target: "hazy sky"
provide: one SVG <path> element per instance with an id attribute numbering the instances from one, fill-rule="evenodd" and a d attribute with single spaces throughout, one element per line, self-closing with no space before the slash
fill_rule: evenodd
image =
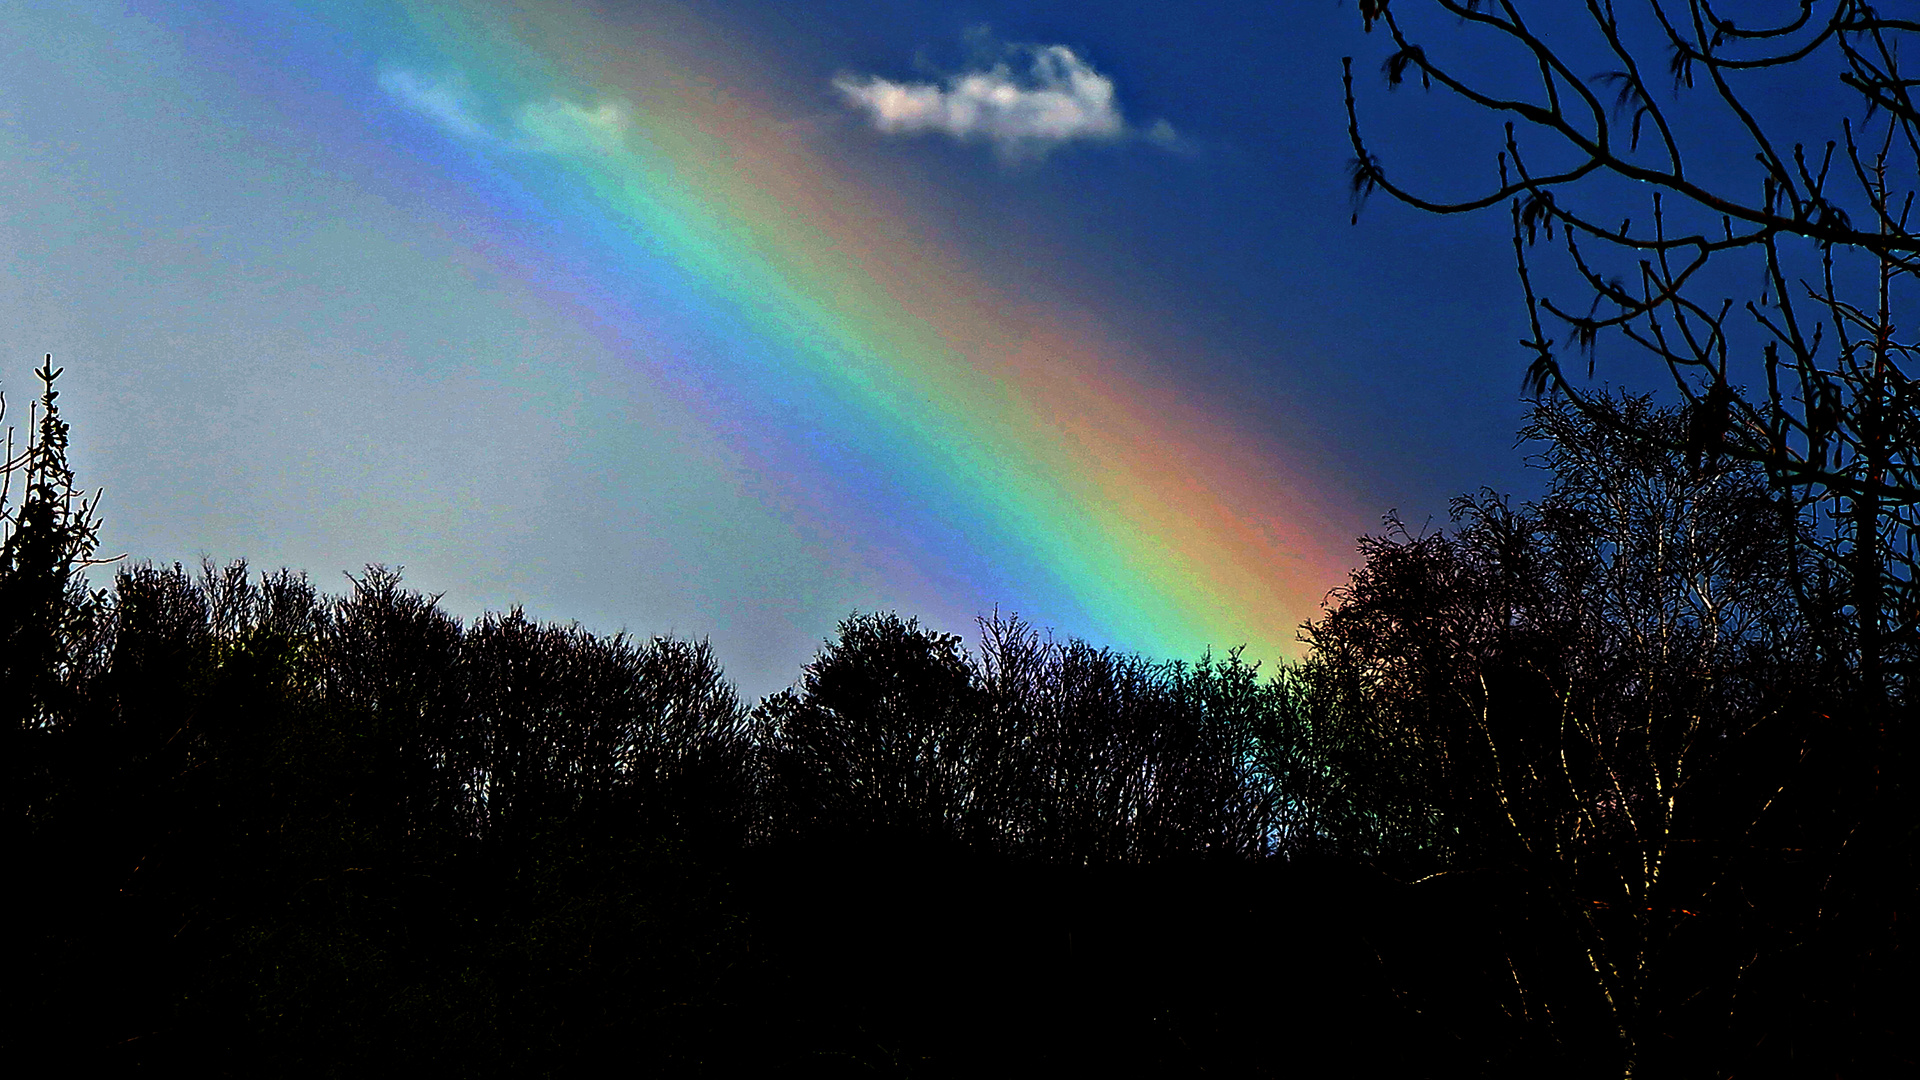
<path id="1" fill-rule="evenodd" d="M 1351 226 L 1339 56 L 1356 53 L 1382 140 L 1439 176 L 1485 169 L 1493 134 L 1452 125 L 1413 91 L 1386 101 L 1376 73 L 1383 47 L 1335 0 L 1233 5 L 1118 3 L 167 3 L 18 0 L 0 8 L 0 384 L 19 408 L 40 354 L 56 355 L 81 481 L 105 488 L 106 547 L 156 561 L 235 558 L 308 570 L 329 589 L 367 562 L 389 563 L 463 617 L 512 604 L 598 629 L 709 635 L 747 693 L 779 687 L 849 609 L 899 608 L 956 631 L 994 603 L 1095 641 L 1183 655 L 1243 641 L 1272 658 L 1350 563 L 1353 537 L 1393 507 L 1419 521 L 1477 486 L 1531 492 L 1512 434 L 1520 419 L 1522 313 L 1500 220 L 1424 218 L 1379 200 Z"/>

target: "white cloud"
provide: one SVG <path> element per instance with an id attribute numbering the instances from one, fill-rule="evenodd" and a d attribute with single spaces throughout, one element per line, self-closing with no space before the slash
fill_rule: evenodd
<path id="1" fill-rule="evenodd" d="M 469 139 L 491 140 L 494 136 L 473 114 L 469 102 L 470 92 L 465 79 L 457 74 L 425 75 L 399 67 L 386 67 L 379 75 L 380 86 L 407 107 L 429 118 L 456 135 Z"/>
<path id="2" fill-rule="evenodd" d="M 591 107 L 557 97 L 524 104 L 515 115 L 510 136 L 502 136 L 478 118 L 468 83 L 457 73 L 429 75 L 390 66 L 380 73 L 380 86 L 404 106 L 424 116 L 452 134 L 465 139 L 528 152 L 560 154 L 604 154 L 619 150 L 624 144 L 627 111 L 621 104 L 607 101 Z"/>
<path id="3" fill-rule="evenodd" d="M 524 105 L 517 118 L 517 127 L 529 149 L 555 153 L 612 153 L 624 147 L 625 111 L 618 103 L 604 102 L 592 108 L 559 98 Z"/>
<path id="4" fill-rule="evenodd" d="M 1112 80 L 1094 69 L 1066 46 L 1006 46 L 1001 60 L 988 67 L 954 76 L 941 83 L 899 83 L 877 76 L 839 76 L 833 85 L 851 106 L 866 114 L 876 129 L 886 133 L 936 132 L 961 139 L 985 139 L 1010 155 L 1039 154 L 1053 146 L 1076 140 L 1114 141 L 1140 134 L 1127 124 L 1117 104 Z M 1176 141 L 1171 127 L 1163 120 L 1152 125 L 1144 135 L 1162 146 Z"/>

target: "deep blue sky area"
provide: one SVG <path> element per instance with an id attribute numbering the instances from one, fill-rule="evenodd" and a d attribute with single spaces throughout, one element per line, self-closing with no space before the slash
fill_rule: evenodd
<path id="1" fill-rule="evenodd" d="M 824 8 L 794 1 L 726 8 L 739 27 L 785 60 L 796 101 L 838 69 L 926 79 L 963 66 L 974 39 L 1069 45 L 1115 81 L 1131 119 L 1170 121 L 1187 147 L 1186 169 L 1100 147 L 1069 148 L 1040 166 L 1007 170 L 971 146 L 907 139 L 890 146 L 897 167 L 936 175 L 983 245 L 1028 233 L 1086 254 L 1103 289 L 1118 281 L 1143 300 L 1134 333 L 1205 343 L 1229 364 L 1194 378 L 1270 401 L 1274 423 L 1310 433 L 1378 514 L 1397 508 L 1410 520 L 1443 519 L 1450 496 L 1484 486 L 1526 498 L 1543 483 L 1513 439 L 1527 407 L 1521 391 L 1527 331 L 1505 206 L 1449 218 L 1422 213 L 1377 195 L 1354 222 L 1340 58 L 1351 55 L 1368 146 L 1396 179 L 1431 197 L 1462 197 L 1491 187 L 1503 122 L 1441 90 L 1387 86 L 1381 65 L 1393 47 L 1384 30 L 1365 33 L 1356 5 L 1337 0 L 1182 7 L 1145 3 L 853 3 Z M 1643 9 L 1623 4 L 1627 39 L 1658 84 L 1696 180 L 1757 200 L 1753 147 L 1732 115 L 1704 85 L 1683 89 L 1664 75 L 1669 50 Z M 1784 152 L 1798 139 L 1817 149 L 1861 110 L 1833 58 L 1790 70 L 1729 77 Z M 1404 23 L 1457 73 L 1483 88 L 1537 96 L 1534 69 L 1514 46 L 1421 4 L 1399 4 Z M 1581 4 L 1522 4 L 1529 26 L 1599 88 L 1620 62 L 1604 51 Z M 1602 349 L 1595 381 L 1671 400 L 1668 373 L 1615 341 Z M 1579 190 L 1598 219 L 1648 218 L 1648 190 L 1599 177 Z M 1536 283 L 1547 295 L 1586 297 L 1564 277 L 1560 250 L 1535 250 Z M 1562 147 L 1522 128 L 1522 144 L 1537 169 L 1567 160 Z M 1797 3 L 1746 5 L 1742 26 L 1792 18 Z M 1722 282 L 1730 296 L 1747 294 L 1759 267 L 1743 263 Z M 1676 200 L 1668 199 L 1674 219 L 1709 228 Z"/>
<path id="2" fill-rule="evenodd" d="M 728 5 L 740 27 L 786 61 L 795 99 L 827 98 L 826 77 L 845 69 L 906 80 L 960 67 L 976 34 L 1012 42 L 1068 44 L 1113 78 L 1130 119 L 1169 121 L 1189 146 L 1181 167 L 1106 147 L 1069 147 L 1039 165 L 1007 169 L 975 147 L 919 138 L 888 147 L 895 168 L 938 174 L 981 244 L 1025 234 L 1084 253 L 1094 288 L 1121 287 L 1140 299 L 1138 331 L 1164 334 L 1172 342 L 1202 341 L 1234 366 L 1195 378 L 1271 397 L 1276 422 L 1321 441 L 1381 512 L 1397 507 L 1417 516 L 1443 513 L 1448 494 L 1479 485 L 1530 492 L 1535 484 L 1512 447 L 1520 415 L 1521 317 L 1508 242 L 1498 216 L 1440 220 L 1378 200 L 1352 225 L 1340 56 L 1355 54 L 1367 90 L 1378 90 L 1382 34 L 1364 35 L 1352 4 L 1324 3 L 1198 5 L 1175 12 L 1156 4 L 767 3 L 749 13 Z M 1491 162 L 1470 139 L 1447 139 L 1419 146 L 1420 168 L 1455 176 L 1490 172 Z M 1378 108 L 1384 134 L 1404 127 L 1393 108 Z"/>

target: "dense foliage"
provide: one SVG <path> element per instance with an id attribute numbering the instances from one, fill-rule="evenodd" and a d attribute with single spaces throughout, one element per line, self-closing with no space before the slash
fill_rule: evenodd
<path id="1" fill-rule="evenodd" d="M 1707 468 L 1618 433 L 1681 422 L 1638 398 L 1609 399 L 1623 424 L 1547 404 L 1527 429 L 1550 481 L 1545 498 L 1521 507 L 1487 493 L 1459 500 L 1451 530 L 1389 529 L 1363 541 L 1364 565 L 1307 633 L 1309 658 L 1265 675 L 1238 653 L 1164 662 L 1050 637 L 1011 615 L 982 619 L 978 648 L 890 613 L 851 615 L 787 690 L 748 708 L 702 642 L 605 636 L 508 612 L 464 623 L 377 566 L 331 596 L 298 573 L 119 565 L 107 590 L 84 587 L 96 526 L 69 473 L 48 370 L 38 437 L 7 471 L 22 478 L 0 569 L 17 881 L 29 913 L 15 955 L 28 995 L 8 1033 L 13 1052 L 172 1073 L 571 1075 L 611 1061 L 669 1074 L 1104 1071 L 1278 1073 L 1334 1052 L 1352 1072 L 1742 1074 L 1812 1061 L 1841 1074 L 1911 1067 L 1901 1002 L 1913 971 L 1899 919 L 1914 892 L 1913 814 L 1885 797 L 1905 780 L 1870 750 L 1905 712 L 1858 704 L 1845 618 L 1763 469 L 1727 458 Z"/>

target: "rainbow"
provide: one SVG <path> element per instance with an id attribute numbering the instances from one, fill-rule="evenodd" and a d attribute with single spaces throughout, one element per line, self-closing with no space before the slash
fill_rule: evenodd
<path id="1" fill-rule="evenodd" d="M 1015 604 L 1070 633 L 1158 655 L 1189 656 L 1242 642 L 1260 657 L 1291 651 L 1297 628 L 1348 568 L 1351 532 L 1318 483 L 1250 423 L 1183 390 L 1178 360 L 1145 357 L 1058 302 L 1007 294 L 988 267 L 968 264 L 910 193 L 884 190 L 826 157 L 806 126 L 755 84 L 752 59 L 686 12 L 583 13 L 560 6 L 421 2 L 386 5 L 317 4 L 291 7 L 316 35 L 351 38 L 367 68 L 341 75 L 378 84 L 398 146 L 465 195 L 472 241 L 502 270 L 524 277 L 620 348 L 763 473 L 794 524 L 859 545 L 873 563 L 931 577 L 964 594 Z"/>

